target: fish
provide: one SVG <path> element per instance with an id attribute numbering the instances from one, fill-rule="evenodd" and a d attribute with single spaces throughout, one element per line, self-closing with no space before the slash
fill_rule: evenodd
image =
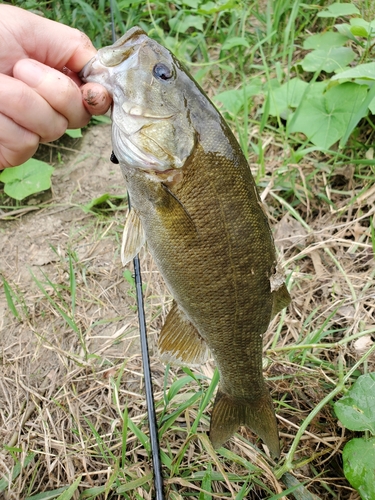
<path id="1" fill-rule="evenodd" d="M 173 303 L 159 334 L 158 348 L 162 360 L 183 365 L 201 365 L 211 354 L 221 375 L 211 415 L 209 436 L 214 448 L 219 448 L 244 424 L 260 437 L 274 457 L 280 457 L 280 445 L 276 418 L 271 396 L 262 373 L 263 337 L 272 318 L 291 301 L 277 257 L 270 225 L 247 161 L 234 135 L 222 116 L 184 66 L 169 50 L 151 38 L 139 27 L 133 27 L 111 46 L 103 47 L 81 72 L 82 81 L 101 83 L 114 99 L 111 112 L 113 160 L 120 164 L 130 199 L 131 209 L 125 224 L 122 251 L 123 263 L 130 261 L 146 243 L 149 250 L 173 298 Z"/>

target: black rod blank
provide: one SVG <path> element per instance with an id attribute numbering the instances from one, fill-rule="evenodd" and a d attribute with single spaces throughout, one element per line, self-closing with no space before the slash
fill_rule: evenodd
<path id="1" fill-rule="evenodd" d="M 147 336 L 142 287 L 142 281 L 138 254 L 133 260 L 136 291 L 141 348 L 143 366 L 145 389 L 149 425 L 151 449 L 154 473 L 154 483 L 156 496 L 156 500 L 164 500 L 162 472 L 156 415 L 154 405 L 152 381 L 149 357 Z"/>

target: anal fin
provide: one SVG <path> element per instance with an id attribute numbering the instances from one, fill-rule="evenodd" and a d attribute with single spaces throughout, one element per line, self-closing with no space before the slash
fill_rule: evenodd
<path id="1" fill-rule="evenodd" d="M 124 266 L 136 256 L 139 252 L 145 242 L 145 237 L 141 222 L 138 216 L 135 211 L 131 209 L 126 220 L 123 233 L 121 252 L 121 259 Z"/>
<path id="2" fill-rule="evenodd" d="M 205 362 L 208 357 L 208 347 L 196 328 L 189 320 L 186 316 L 184 312 L 180 310 L 175 300 L 171 309 L 161 330 L 158 342 L 158 346 L 162 361 L 180 365 L 199 365 Z"/>

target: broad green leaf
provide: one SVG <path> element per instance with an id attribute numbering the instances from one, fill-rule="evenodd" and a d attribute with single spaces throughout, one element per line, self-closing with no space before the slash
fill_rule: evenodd
<path id="1" fill-rule="evenodd" d="M 358 124 L 361 119 L 368 114 L 368 108 L 370 104 L 375 97 L 375 85 L 368 85 L 369 89 L 365 98 L 360 104 L 351 117 L 345 133 L 340 141 L 339 147 L 343 148 L 348 140 L 350 135 Z M 362 85 L 361 81 L 357 81 L 356 84 Z"/>
<path id="2" fill-rule="evenodd" d="M 320 148 L 327 149 L 340 139 L 346 131 L 352 116 L 366 97 L 367 93 L 368 87 L 364 85 L 359 85 L 352 83 L 345 83 L 334 87 L 323 93 L 322 85 L 312 92 L 307 93 L 295 113 L 289 118 L 289 132 L 303 132 L 311 142 Z"/>
<path id="3" fill-rule="evenodd" d="M 226 39 L 221 48 L 223 50 L 229 50 L 237 46 L 244 46 L 248 48 L 250 47 L 249 42 L 243 37 L 232 37 L 227 39 Z"/>
<path id="4" fill-rule="evenodd" d="M 375 373 L 370 373 L 360 376 L 346 394 L 334 404 L 334 408 L 336 415 L 345 427 L 354 431 L 364 431 L 368 430 L 375 436 Z"/>
<path id="5" fill-rule="evenodd" d="M 261 83 L 260 79 L 253 79 L 251 84 L 245 86 L 245 88 L 238 89 L 234 89 L 222 92 L 218 94 L 213 97 L 213 101 L 222 103 L 224 110 L 225 110 L 234 115 L 238 114 L 240 110 L 244 107 L 246 99 L 250 99 L 254 95 L 259 94 L 261 87 Z"/>
<path id="6" fill-rule="evenodd" d="M 82 132 L 80 128 L 78 129 L 67 129 L 64 133 L 72 138 L 78 138 L 82 137 Z"/>
<path id="7" fill-rule="evenodd" d="M 375 438 L 366 439 L 362 438 L 356 438 L 349 441 L 345 446 L 343 450 L 343 467 L 345 476 L 353 487 L 357 490 L 363 500 L 374 500 L 375 496 Z"/>
<path id="8" fill-rule="evenodd" d="M 95 115 L 97 116 L 92 116 L 91 121 L 98 123 L 109 124 L 111 123 L 111 120 L 109 116 L 103 115 Z"/>
<path id="9" fill-rule="evenodd" d="M 168 22 L 171 29 L 179 33 L 184 33 L 190 28 L 194 28 L 203 32 L 205 19 L 201 16 L 189 15 L 183 17 L 182 16 L 178 16 L 171 18 Z"/>
<path id="10" fill-rule="evenodd" d="M 363 37 L 367 38 L 369 36 L 375 36 L 375 23 L 374 21 L 370 22 L 368 22 L 361 18 L 353 18 L 349 21 L 351 26 L 350 30 L 354 35 Z"/>
<path id="11" fill-rule="evenodd" d="M 350 29 L 350 30 L 353 35 L 365 38 L 367 38 L 368 34 L 367 30 L 363 27 L 361 26 L 352 26 Z"/>
<path id="12" fill-rule="evenodd" d="M 374 98 L 369 105 L 369 109 L 373 115 L 374 113 L 375 115 L 375 98 Z"/>
<path id="13" fill-rule="evenodd" d="M 371 62 L 369 63 L 360 64 L 352 68 L 343 71 L 335 75 L 330 79 L 335 80 L 360 78 L 362 79 L 375 80 L 375 62 Z"/>
<path id="14" fill-rule="evenodd" d="M 201 1 L 202 0 L 184 0 L 181 2 L 176 2 L 178 3 L 189 6 L 190 7 L 193 9 L 197 9 Z"/>
<path id="15" fill-rule="evenodd" d="M 273 116 L 279 116 L 286 119 L 292 111 L 291 108 L 297 108 L 308 85 L 309 84 L 297 78 L 293 78 L 279 87 L 274 89 L 269 92 L 269 97 L 270 103 L 269 114 Z"/>
<path id="16" fill-rule="evenodd" d="M 341 24 L 336 24 L 335 27 L 341 35 L 342 35 L 358 44 L 358 41 L 351 31 L 351 26 L 348 24 L 345 23 Z"/>
<path id="17" fill-rule="evenodd" d="M 32 158 L 23 164 L 19 166 L 6 169 L 0 174 L 0 181 L 5 183 L 4 190 L 7 195 L 17 200 L 21 200 L 33 194 L 49 189 L 51 186 L 51 176 L 54 169 L 53 167 L 46 163 Z"/>
<path id="18" fill-rule="evenodd" d="M 204 4 L 202 4 L 198 10 L 198 14 L 199 13 L 207 15 L 211 15 L 220 12 L 232 10 L 235 7 L 236 3 L 234 0 L 230 0 L 226 2 L 210 1 Z"/>
<path id="19" fill-rule="evenodd" d="M 343 46 L 347 41 L 347 37 L 339 33 L 328 31 L 330 32 L 316 34 L 311 36 L 306 39 L 303 44 L 303 48 L 307 50 L 318 49 L 322 49 L 327 51 L 331 48 Z"/>
<path id="20" fill-rule="evenodd" d="M 321 71 L 325 71 L 329 73 L 339 70 L 345 67 L 353 61 L 355 57 L 355 53 L 351 48 L 345 47 L 335 47 L 328 50 L 318 49 L 314 50 L 306 55 L 304 59 L 300 62 L 304 71 L 313 72 L 320 70 Z"/>
<path id="21" fill-rule="evenodd" d="M 335 17 L 346 16 L 356 14 L 360 15 L 360 12 L 356 6 L 352 4 L 348 3 L 334 3 L 319 13 L 318 12 L 318 17 Z"/>

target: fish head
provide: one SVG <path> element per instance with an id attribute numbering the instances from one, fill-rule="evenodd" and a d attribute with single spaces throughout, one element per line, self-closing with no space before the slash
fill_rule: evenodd
<path id="1" fill-rule="evenodd" d="M 130 30 L 113 45 L 100 49 L 97 54 L 82 70 L 81 76 L 84 81 L 101 83 L 113 97 L 112 114 L 112 138 L 114 152 L 121 165 L 128 167 L 138 167 L 160 180 L 182 168 L 194 147 L 196 133 L 190 122 L 189 111 L 184 93 L 186 86 L 184 82 L 185 74 L 180 64 L 168 50 L 147 36 L 142 29 L 135 27 Z"/>

